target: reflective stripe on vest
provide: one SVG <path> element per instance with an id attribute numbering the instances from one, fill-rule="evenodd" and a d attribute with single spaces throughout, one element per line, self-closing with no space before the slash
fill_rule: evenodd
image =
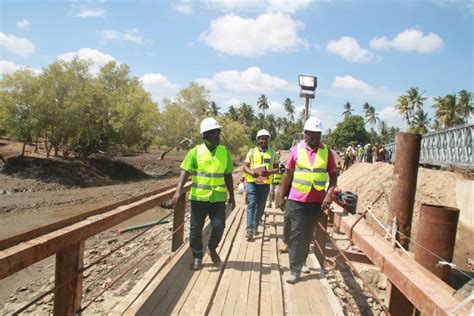
<path id="1" fill-rule="evenodd" d="M 275 151 L 269 147 L 264 153 L 262 162 L 262 156 L 258 147 L 253 147 L 255 148 L 250 149 L 249 155 L 250 161 L 250 170 L 261 165 L 265 163 L 267 171 L 273 170 L 273 166 L 275 158 Z M 271 175 L 264 181 L 258 183 L 267 184 L 271 184 L 273 180 L 273 175 Z M 246 174 L 247 182 L 256 182 L 256 179 L 249 174 Z"/>
<path id="2" fill-rule="evenodd" d="M 218 192 L 226 192 L 224 173 L 227 167 L 227 153 L 225 147 L 221 145 L 218 145 L 215 150 L 215 154 L 213 156 L 204 143 L 196 147 L 197 170 L 192 173 L 192 184 L 190 192 L 190 200 L 209 201 L 213 191 Z"/>
<path id="3" fill-rule="evenodd" d="M 271 183 L 276 184 L 280 184 L 282 179 L 282 175 L 281 173 L 277 173 L 273 175 L 273 182 Z"/>
<path id="4" fill-rule="evenodd" d="M 318 148 L 313 165 L 311 165 L 306 148 L 305 148 L 304 144 L 300 143 L 297 149 L 297 161 L 294 173 L 294 177 L 292 183 L 293 188 L 300 192 L 305 193 L 310 192 L 312 186 L 319 191 L 325 190 L 325 185 L 328 178 L 327 172 L 328 156 L 328 148 L 326 144 L 323 148 Z"/>

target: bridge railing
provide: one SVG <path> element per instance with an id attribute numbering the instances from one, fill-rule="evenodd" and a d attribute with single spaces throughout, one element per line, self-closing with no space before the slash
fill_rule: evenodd
<path id="1" fill-rule="evenodd" d="M 83 287 L 83 272 L 92 265 L 84 268 L 84 248 L 86 240 L 169 200 L 175 193 L 175 186 L 171 185 L 157 190 L 97 209 L 57 222 L 8 238 L 0 240 L 0 280 L 32 265 L 52 255 L 56 255 L 55 278 L 55 287 L 36 299 L 39 299 L 50 293 L 54 292 L 53 315 L 68 315 L 80 312 Z M 185 199 L 184 195 L 192 187 L 189 181 L 183 188 L 183 193 L 176 206 L 173 213 L 172 251 L 178 249 L 184 242 Z M 34 301 L 27 304 L 14 314 L 19 313 L 34 303 Z"/>
<path id="2" fill-rule="evenodd" d="M 474 168 L 473 154 L 474 148 L 474 140 L 473 136 L 474 124 L 468 124 L 426 134 L 422 137 L 419 163 L 428 165 L 445 166 L 453 165 L 461 167 Z M 396 142 L 385 145 L 384 147 L 389 154 L 389 161 L 394 163 L 397 149 Z"/>

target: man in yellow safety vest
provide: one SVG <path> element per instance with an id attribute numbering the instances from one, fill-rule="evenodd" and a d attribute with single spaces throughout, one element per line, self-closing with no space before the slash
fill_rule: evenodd
<path id="1" fill-rule="evenodd" d="M 266 201 L 273 178 L 273 174 L 278 173 L 278 164 L 275 163 L 275 150 L 269 146 L 270 133 L 266 130 L 262 129 L 258 131 L 256 138 L 257 142 L 257 146 L 249 150 L 245 161 L 243 167 L 247 180 L 247 215 L 246 238 L 249 242 L 253 240 L 254 235 L 258 235 L 258 226 L 264 211 Z"/>
<path id="2" fill-rule="evenodd" d="M 288 160 L 286 166 L 277 196 L 277 206 L 284 211 L 286 206 L 286 211 L 291 227 L 288 248 L 290 267 L 290 273 L 286 279 L 287 283 L 293 284 L 299 281 L 302 268 L 305 262 L 313 235 L 315 224 L 323 210 L 329 207 L 332 201 L 331 195 L 337 183 L 337 170 L 333 154 L 327 145 L 320 142 L 323 129 L 321 120 L 316 117 L 310 117 L 306 122 L 304 128 L 304 140 L 293 147 Z M 292 185 L 287 202 L 284 195 Z M 326 192 L 325 187 L 328 180 L 329 184 Z"/>
<path id="3" fill-rule="evenodd" d="M 218 265 L 221 261 L 216 249 L 222 237 L 225 225 L 226 189 L 229 193 L 227 204 L 234 208 L 235 204 L 232 175 L 233 163 L 229 152 L 220 142 L 220 135 L 221 127 L 214 118 L 206 118 L 201 122 L 200 130 L 204 143 L 196 146 L 188 152 L 181 165 L 182 171 L 172 201 L 175 206 L 182 193 L 182 189 L 189 176 L 192 175 L 192 184 L 189 197 L 191 209 L 190 230 L 189 240 L 194 260 L 191 265 L 191 269 L 198 270 L 202 267 L 203 250 L 202 231 L 206 217 L 209 216 L 211 222 L 212 230 L 208 246 L 211 260 Z"/>

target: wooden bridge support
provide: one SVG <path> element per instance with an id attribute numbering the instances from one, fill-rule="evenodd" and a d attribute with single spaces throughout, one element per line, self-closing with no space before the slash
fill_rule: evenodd
<path id="1" fill-rule="evenodd" d="M 185 194 L 182 194 L 179 199 L 177 204 L 174 209 L 173 226 L 172 249 L 173 252 L 177 250 L 183 243 L 184 239 L 184 230 L 185 208 Z"/>
<path id="2" fill-rule="evenodd" d="M 82 272 L 79 272 L 83 265 L 84 246 L 85 242 L 83 241 L 79 243 L 65 248 L 56 254 L 55 281 L 54 304 L 53 314 L 56 316 L 61 315 L 75 315 L 81 304 L 83 283 L 83 276 Z"/>

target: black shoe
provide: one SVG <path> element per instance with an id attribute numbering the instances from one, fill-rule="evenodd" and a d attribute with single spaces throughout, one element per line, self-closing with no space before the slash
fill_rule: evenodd
<path id="1" fill-rule="evenodd" d="M 193 263 L 192 263 L 190 268 L 192 269 L 190 270 L 200 270 L 202 267 L 202 259 L 200 258 L 194 258 Z"/>
<path id="2" fill-rule="evenodd" d="M 258 229 L 258 227 L 254 227 L 253 231 L 253 235 L 256 236 L 260 235 L 259 234 Z"/>
<path id="3" fill-rule="evenodd" d="M 216 253 L 216 249 L 210 249 L 209 247 L 209 251 L 211 259 L 214 264 L 220 264 L 221 262 L 221 260 L 217 252 Z"/>
<path id="4" fill-rule="evenodd" d="M 245 236 L 245 237 L 247 240 L 248 241 L 253 241 L 253 234 L 251 232 L 247 232 Z"/>

